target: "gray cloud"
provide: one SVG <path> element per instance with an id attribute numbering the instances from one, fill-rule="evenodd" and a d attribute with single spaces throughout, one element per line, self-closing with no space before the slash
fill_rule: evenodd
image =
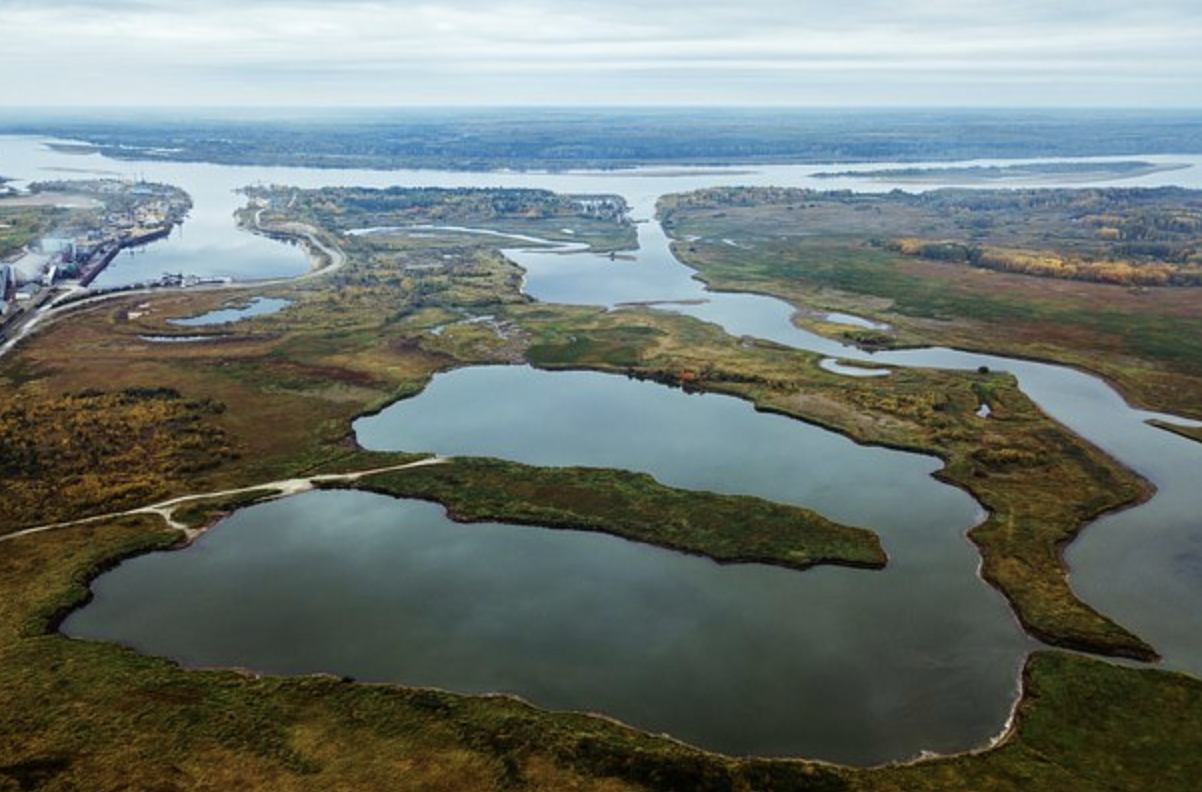
<path id="1" fill-rule="evenodd" d="M 1140 5 L 1112 0 L 1055 3 L 990 0 L 937 0 L 830 2 L 826 0 L 672 0 L 649 5 L 643 0 L 416 0 L 210 0 L 202 4 L 148 0 L 0 0 L 4 40 L 0 47 L 0 105 L 94 103 L 141 104 L 168 93 L 176 103 L 223 104 L 502 103 L 1025 104 L 1202 105 L 1202 18 L 1195 1 L 1153 0 Z"/>

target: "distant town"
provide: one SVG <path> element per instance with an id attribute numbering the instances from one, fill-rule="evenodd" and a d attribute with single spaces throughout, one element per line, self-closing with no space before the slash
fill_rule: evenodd
<path id="1" fill-rule="evenodd" d="M 186 192 L 170 185 L 106 179 L 69 182 L 44 182 L 31 185 L 27 194 L 19 195 L 8 189 L 0 206 L 24 200 L 29 206 L 71 206 L 51 232 L 30 240 L 25 246 L 0 260 L 0 341 L 7 337 L 42 308 L 88 293 L 87 288 L 121 251 L 167 237 L 193 206 Z M 187 279 L 182 275 L 164 275 L 160 282 L 144 285 L 183 286 Z"/>

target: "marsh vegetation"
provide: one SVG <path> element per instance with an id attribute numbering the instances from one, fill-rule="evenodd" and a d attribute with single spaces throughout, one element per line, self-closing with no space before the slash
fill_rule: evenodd
<path id="1" fill-rule="evenodd" d="M 772 293 L 798 306 L 854 312 L 895 326 L 892 334 L 849 328 L 834 329 L 852 342 L 891 346 L 939 344 L 1063 362 L 1103 374 L 1139 404 L 1197 417 L 1202 387 L 1202 289 L 1194 284 L 1199 194 L 1189 190 L 950 191 L 865 196 L 804 191 L 730 188 L 667 197 L 659 208 L 665 227 L 676 240 L 673 250 L 714 288 Z"/>
<path id="2" fill-rule="evenodd" d="M 525 361 L 546 369 L 589 369 L 737 396 L 765 409 L 833 428 L 857 440 L 939 455 L 947 464 L 940 476 L 972 492 L 991 514 L 973 534 L 985 557 L 984 574 L 1007 595 L 1029 631 L 1050 642 L 1101 653 L 1152 657 L 1153 648 L 1077 599 L 1068 587 L 1059 551 L 1093 517 L 1147 496 L 1145 483 L 1041 413 L 1004 373 L 911 369 L 871 382 L 822 370 L 815 354 L 725 334 L 717 326 L 643 306 L 613 310 L 532 303 L 520 290 L 522 273 L 496 250 L 497 240 L 468 234 L 347 236 L 348 229 L 458 223 L 577 242 L 588 233 L 597 251 L 629 246 L 632 232 L 621 216 L 585 216 L 574 199 L 518 194 L 499 206 L 481 192 L 416 195 L 356 190 L 263 192 L 262 228 L 303 241 L 310 232 L 347 253 L 346 265 L 329 276 L 250 290 L 290 301 L 280 313 L 243 319 L 218 343 L 152 346 L 141 335 L 175 332 L 168 322 L 226 305 L 230 293 L 172 293 L 125 297 L 79 311 L 0 362 L 5 445 L 12 471 L 11 527 L 46 521 L 29 489 L 49 470 L 70 483 L 81 465 L 121 470 L 132 489 L 63 488 L 56 492 L 55 518 L 81 517 L 138 500 L 322 472 L 361 469 L 410 456 L 361 450 L 352 441 L 351 420 L 421 390 L 435 373 L 461 366 Z M 121 557 L 170 546 L 176 537 L 147 518 L 132 518 L 0 542 L 0 675 L 7 700 L 0 782 L 20 788 L 113 780 L 184 787 L 235 782 L 250 788 L 320 788 L 403 783 L 425 789 L 966 789 L 1187 789 L 1200 770 L 1194 725 L 1202 716 L 1202 686 L 1192 677 L 1126 668 L 1056 652 L 1032 655 L 1016 728 L 993 751 L 876 770 L 716 756 L 591 717 L 542 712 L 513 700 L 354 684 L 330 678 L 260 679 L 231 672 L 194 672 L 108 645 L 68 640 L 53 633 L 57 618 L 86 597 L 86 580 Z M 717 286 L 776 292 L 799 305 L 858 310 L 899 327 L 889 343 L 941 338 L 1072 361 L 1101 352 L 1094 365 L 1149 402 L 1178 407 L 1186 397 L 1157 399 L 1196 377 L 1196 358 L 1140 334 L 1144 303 L 1116 301 L 1110 317 L 1088 308 L 1091 290 L 1050 305 L 1033 301 L 1025 281 L 984 289 L 965 282 L 952 265 L 870 244 L 866 236 L 769 234 L 789 205 L 749 198 L 742 205 L 674 204 L 666 224 L 681 239 L 676 252 Z M 836 525 L 785 506 L 675 490 L 623 471 L 538 468 L 488 460 L 461 460 L 449 465 L 376 477 L 366 487 L 440 501 L 462 516 L 602 530 L 728 560 L 880 562 L 879 547 L 859 533 L 853 550 L 829 545 Z M 1192 332 L 1189 288 L 1154 293 L 1174 332 Z M 1062 328 L 1037 342 L 1019 323 L 1033 311 L 1038 324 Z M 201 522 L 238 503 L 219 503 L 189 519 Z M 1081 337 L 1093 345 L 1072 350 L 1066 340 Z"/>

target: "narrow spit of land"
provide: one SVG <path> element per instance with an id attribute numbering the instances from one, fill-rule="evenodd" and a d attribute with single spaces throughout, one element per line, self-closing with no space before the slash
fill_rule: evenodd
<path id="1" fill-rule="evenodd" d="M 454 519 L 464 522 L 499 521 L 605 533 L 708 557 L 722 563 L 765 563 L 803 570 L 821 563 L 864 568 L 884 568 L 887 558 L 875 533 L 837 524 L 805 508 L 772 503 L 759 498 L 686 491 L 664 486 L 649 476 L 625 471 L 582 468 L 541 468 L 487 459 L 459 459 L 436 457 L 342 473 L 328 473 L 176 497 L 156 503 L 72 520 L 35 526 L 0 536 L 2 542 L 56 530 L 144 515 L 156 515 L 191 543 L 211 525 L 211 519 L 198 525 L 177 517 L 180 511 L 198 511 L 218 516 L 233 508 L 303 493 L 319 488 L 351 488 L 433 501 L 444 505 Z M 417 469 L 435 466 L 441 471 L 421 475 Z"/>

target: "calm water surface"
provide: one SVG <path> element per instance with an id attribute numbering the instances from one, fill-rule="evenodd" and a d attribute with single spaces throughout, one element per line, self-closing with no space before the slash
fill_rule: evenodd
<path id="1" fill-rule="evenodd" d="M 64 626 L 69 633 L 105 635 L 132 619 L 149 648 L 201 664 L 244 664 L 281 673 L 320 670 L 470 691 L 510 690 L 548 708 L 599 710 L 645 728 L 732 753 L 806 755 L 869 764 L 929 750 L 952 751 L 980 744 L 999 731 L 1015 695 L 1017 675 L 1028 644 L 1000 597 L 975 577 L 975 552 L 961 534 L 983 516 L 971 497 L 930 477 L 940 462 L 928 457 L 856 445 L 838 434 L 755 410 L 729 397 L 691 395 L 659 385 L 592 373 L 549 373 L 522 367 L 460 369 L 438 377 L 422 395 L 355 424 L 361 443 L 371 448 L 406 448 L 494 456 L 545 465 L 582 464 L 640 469 L 678 486 L 753 494 L 818 508 L 838 520 L 876 527 L 893 556 L 886 573 L 823 568 L 802 574 L 758 565 L 728 566 L 607 537 L 506 526 L 454 526 L 437 507 L 354 493 L 324 493 L 243 511 L 197 545 L 199 564 L 135 560 L 104 580 L 95 602 Z M 262 555 L 280 556 L 264 567 Z"/>
<path id="2" fill-rule="evenodd" d="M 278 312 L 290 305 L 291 301 L 283 299 L 258 297 L 239 307 L 224 308 L 215 310 L 198 316 L 168 320 L 169 324 L 180 326 L 197 327 L 230 323 L 257 316 L 267 316 Z"/>
<path id="3" fill-rule="evenodd" d="M 397 681 L 475 692 L 518 691 L 545 707 L 607 712 L 649 729 L 735 752 L 819 755 L 846 762 L 877 762 L 925 748 L 955 750 L 973 738 L 979 743 L 998 730 L 1015 683 L 1013 630 L 985 631 L 962 613 L 941 617 L 937 627 L 911 610 L 912 602 L 865 593 L 865 586 L 888 588 L 886 577 L 823 569 L 803 574 L 752 565 L 727 566 L 606 536 L 489 524 L 454 525 L 434 505 L 351 492 L 320 492 L 256 507 L 227 519 L 187 551 L 140 557 L 95 582 L 96 601 L 64 626 L 68 633 L 90 635 L 89 625 L 120 623 L 124 643 L 196 665 L 248 666 L 265 672 L 295 674 L 331 670 L 361 679 Z M 994 664 L 1007 669 L 992 685 L 962 671 L 964 666 Z M 864 639 L 868 618 L 879 622 L 869 648 Z M 860 600 L 876 600 L 875 613 L 861 616 Z M 816 583 L 838 600 L 814 599 Z M 833 589 L 821 579 L 844 577 Z"/>

